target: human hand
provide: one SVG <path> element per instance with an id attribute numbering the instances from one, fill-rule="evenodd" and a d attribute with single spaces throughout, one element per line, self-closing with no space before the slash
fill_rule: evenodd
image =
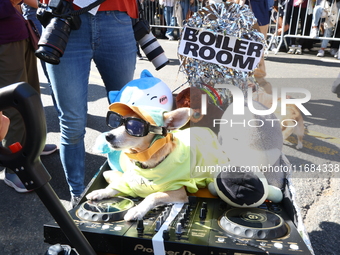
<path id="1" fill-rule="evenodd" d="M 302 4 L 304 1 L 305 0 L 297 0 L 299 1 L 295 2 L 294 6 L 298 6 Z"/>
<path id="2" fill-rule="evenodd" d="M 0 112 L 0 142 L 6 135 L 9 127 L 10 121 L 7 117 L 3 115 L 1 111 Z"/>
<path id="3" fill-rule="evenodd" d="M 247 0 L 240 0 L 239 3 L 239 5 L 244 6 L 246 1 Z"/>
<path id="4" fill-rule="evenodd" d="M 231 2 L 233 2 L 242 6 L 244 6 L 244 5 L 246 1 L 247 0 L 231 0 Z"/>

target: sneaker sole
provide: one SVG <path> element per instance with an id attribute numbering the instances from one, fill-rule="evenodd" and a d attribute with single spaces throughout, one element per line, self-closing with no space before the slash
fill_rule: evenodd
<path id="1" fill-rule="evenodd" d="M 15 189 L 17 192 L 22 193 L 27 193 L 32 191 L 33 190 L 29 190 L 20 188 L 14 184 L 14 183 L 9 180 L 5 178 L 4 177 L 4 182 L 10 187 Z"/>
<path id="2" fill-rule="evenodd" d="M 58 149 L 56 147 L 54 150 L 48 151 L 42 151 L 40 155 L 43 156 L 49 155 L 53 153 Z"/>

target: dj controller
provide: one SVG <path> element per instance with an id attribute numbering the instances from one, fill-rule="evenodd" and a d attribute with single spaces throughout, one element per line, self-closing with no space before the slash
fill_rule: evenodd
<path id="1" fill-rule="evenodd" d="M 143 219 L 129 222 L 122 220 L 128 209 L 137 204 L 141 200 L 118 197 L 99 201 L 86 201 L 69 212 L 71 216 L 96 252 L 121 255 L 145 254 L 178 255 L 243 255 L 266 254 L 299 254 L 304 255 L 311 254 L 298 232 L 294 224 L 281 204 L 265 203 L 257 208 L 234 208 L 219 199 L 213 198 L 189 197 L 189 202 L 184 204 L 169 204 L 157 207 L 147 213 Z M 44 225 L 44 232 L 45 242 L 52 244 L 59 243 L 69 243 L 57 223 L 51 222 Z"/>

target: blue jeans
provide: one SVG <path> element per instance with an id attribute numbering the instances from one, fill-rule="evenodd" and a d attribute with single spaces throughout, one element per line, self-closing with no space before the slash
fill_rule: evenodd
<path id="1" fill-rule="evenodd" d="M 312 26 L 318 27 L 319 23 L 320 20 L 324 9 L 324 6 L 318 5 L 314 7 L 313 12 Z M 324 33 L 324 37 L 329 37 L 333 34 L 332 33 L 333 28 L 327 28 Z M 321 48 L 323 49 L 327 48 L 327 47 L 329 40 L 327 39 L 323 40 L 322 39 Z"/>
<path id="2" fill-rule="evenodd" d="M 136 61 L 136 43 L 132 29 L 131 18 L 125 13 L 117 11 L 103 11 L 98 13 L 94 16 L 88 13 L 80 15 L 82 23 L 79 30 L 72 30 L 67 45 L 64 55 L 60 59 L 60 65 L 47 64 L 47 69 L 50 79 L 58 110 L 61 134 L 60 157 L 71 193 L 78 196 L 84 191 L 85 153 L 84 140 L 87 117 L 87 109 L 88 87 L 91 61 L 94 61 L 103 80 L 107 91 L 115 90 L 119 90 L 127 83 L 133 79 Z"/>
<path id="3" fill-rule="evenodd" d="M 181 0 L 180 3 L 180 4 L 182 8 L 182 14 L 183 22 L 186 18 L 186 16 L 189 10 L 190 4 L 190 0 Z"/>
<path id="4" fill-rule="evenodd" d="M 166 6 L 164 8 L 164 15 L 167 27 L 168 26 L 175 26 L 176 24 L 176 19 L 177 18 L 173 17 L 173 13 L 174 7 Z M 166 34 L 169 35 L 173 36 L 174 28 L 167 28 Z"/>

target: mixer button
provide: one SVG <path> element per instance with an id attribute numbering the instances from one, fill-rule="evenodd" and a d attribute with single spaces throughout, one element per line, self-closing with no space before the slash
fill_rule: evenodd
<path id="1" fill-rule="evenodd" d="M 177 234 L 182 234 L 182 228 L 183 230 L 182 225 L 179 221 L 176 225 L 175 232 Z"/>
<path id="2" fill-rule="evenodd" d="M 143 233 L 144 229 L 144 221 L 142 219 L 138 219 L 140 220 L 137 220 L 137 228 L 136 228 L 138 233 Z"/>
<path id="3" fill-rule="evenodd" d="M 156 223 L 155 232 L 156 230 L 156 232 L 160 230 L 158 229 L 160 229 L 162 224 L 160 220 L 157 220 Z"/>
<path id="4" fill-rule="evenodd" d="M 221 243 L 225 242 L 225 238 L 221 237 L 218 237 L 217 242 Z"/>
<path id="5" fill-rule="evenodd" d="M 275 247 L 279 249 L 282 249 L 283 248 L 283 244 L 281 243 L 276 243 L 275 241 L 274 246 Z"/>
<path id="6" fill-rule="evenodd" d="M 165 240 L 169 240 L 170 239 L 170 235 L 168 230 L 164 230 L 163 233 L 163 239 Z"/>
<path id="7" fill-rule="evenodd" d="M 204 219 L 206 218 L 207 210 L 206 208 L 202 207 L 200 210 L 199 218 Z"/>
<path id="8" fill-rule="evenodd" d="M 300 247 L 296 244 L 290 244 L 290 247 L 289 245 L 290 249 L 294 250 L 298 250 L 299 248 Z"/>

